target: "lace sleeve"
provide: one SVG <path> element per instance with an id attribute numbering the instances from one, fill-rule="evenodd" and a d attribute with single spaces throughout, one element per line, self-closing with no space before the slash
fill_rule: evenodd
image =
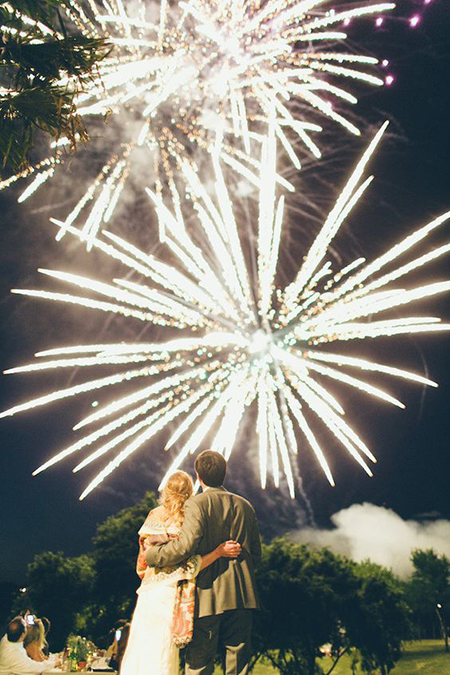
<path id="1" fill-rule="evenodd" d="M 139 549 L 136 566 L 136 572 L 140 579 L 143 580 L 148 570 L 145 553 L 144 542 L 151 545 L 167 543 L 170 539 L 160 507 L 150 511 L 139 531 Z"/>

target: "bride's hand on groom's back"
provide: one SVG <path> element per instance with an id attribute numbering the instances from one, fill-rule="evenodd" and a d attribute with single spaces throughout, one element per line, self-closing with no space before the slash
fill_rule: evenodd
<path id="1" fill-rule="evenodd" d="M 217 550 L 219 557 L 224 557 L 235 558 L 239 556 L 242 550 L 241 545 L 237 542 L 233 540 L 229 540 L 224 542 L 217 547 Z"/>

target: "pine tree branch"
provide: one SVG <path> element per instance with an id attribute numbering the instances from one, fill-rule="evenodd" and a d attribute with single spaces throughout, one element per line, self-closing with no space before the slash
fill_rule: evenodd
<path id="1" fill-rule="evenodd" d="M 17 67 L 16 79 L 19 84 L 28 81 L 29 77 L 47 80 L 57 80 L 66 75 L 72 77 L 81 78 L 85 75 L 92 75 L 93 67 L 106 56 L 109 50 L 109 46 L 105 40 L 89 38 L 82 36 L 71 36 L 61 39 L 52 38 L 42 42 L 34 43 L 11 37 L 7 40 L 1 52 L 0 60 L 6 65 Z"/>
<path id="2" fill-rule="evenodd" d="M 87 80 L 97 77 L 96 66 L 112 49 L 105 39 L 90 38 L 79 34 L 68 34 L 57 10 L 67 0 L 9 0 L 8 4 L 0 3 L 0 20 L 3 28 L 0 45 L 0 92 L 0 165 L 2 172 L 13 173 L 21 172 L 27 169 L 29 153 L 33 146 L 36 131 L 40 130 L 56 139 L 63 137 L 67 138 L 73 150 L 78 140 L 87 140 L 87 134 L 82 121 L 76 112 L 75 97 L 83 88 Z M 31 25 L 23 21 L 24 14 L 44 24 L 51 32 L 42 30 L 38 24 Z"/>
<path id="3" fill-rule="evenodd" d="M 67 0 L 8 0 L 8 4 L 13 10 L 16 17 L 21 14 L 27 16 L 35 20 L 41 22 L 51 29 L 55 30 L 55 25 L 59 19 L 58 10 L 60 7 L 69 6 Z"/>
<path id="4" fill-rule="evenodd" d="M 39 129 L 56 139 L 63 135 L 68 139 L 72 148 L 76 147 L 77 141 L 87 140 L 87 135 L 81 120 L 76 114 L 73 102 L 73 93 L 56 86 L 49 86 L 25 89 L 18 93 L 0 95 L 0 149 L 3 169 L 7 168 L 12 172 L 24 171 L 27 167 L 27 156 L 33 145 L 35 130 Z"/>

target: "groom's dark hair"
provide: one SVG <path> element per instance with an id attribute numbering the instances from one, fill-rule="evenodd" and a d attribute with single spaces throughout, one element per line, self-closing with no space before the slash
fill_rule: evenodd
<path id="1" fill-rule="evenodd" d="M 199 477 L 207 487 L 218 487 L 222 485 L 226 474 L 227 463 L 224 457 L 218 452 L 211 450 L 205 450 L 198 455 L 195 461 L 195 469 Z"/>

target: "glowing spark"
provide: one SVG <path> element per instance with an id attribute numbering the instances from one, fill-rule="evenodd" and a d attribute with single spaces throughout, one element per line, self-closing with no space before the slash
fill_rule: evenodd
<path id="1" fill-rule="evenodd" d="M 165 449 L 177 449 L 168 472 L 173 471 L 210 436 L 221 453 L 229 457 L 250 406 L 254 408 L 261 484 L 265 488 L 269 474 L 277 486 L 283 474 L 292 497 L 295 489 L 292 464 L 298 452 L 298 437 L 303 436 L 332 486 L 334 481 L 316 426 L 320 422 L 370 476 L 375 457 L 346 418 L 344 405 L 326 385 L 335 382 L 401 408 L 405 405 L 376 382 L 367 381 L 375 374 L 431 386 L 438 385 L 422 375 L 355 355 L 355 347 L 351 356 L 335 346 L 350 340 L 363 342 L 375 337 L 450 330 L 450 326 L 433 317 L 400 315 L 400 308 L 450 290 L 450 280 L 405 287 L 396 285 L 411 273 L 450 252 L 450 244 L 424 250 L 424 241 L 450 218 L 450 211 L 419 228 L 370 263 L 359 257 L 334 273 L 327 259 L 331 242 L 371 181 L 364 174 L 386 126 L 378 132 L 356 166 L 310 248 L 292 282 L 282 289 L 275 287 L 279 253 L 282 248 L 283 198 L 276 195 L 276 124 L 273 117 L 262 149 L 259 210 L 249 242 L 238 229 L 232 201 L 226 188 L 218 151 L 212 155 L 215 194 L 208 193 L 186 161 L 182 166 L 186 187 L 196 214 L 187 230 L 182 212 L 168 209 L 157 194 L 149 189 L 169 251 L 179 259 L 176 270 L 106 231 L 90 240 L 93 247 L 124 264 L 128 279 L 115 279 L 108 283 L 68 273 L 40 270 L 55 279 L 82 290 L 78 295 L 29 290 L 18 292 L 120 314 L 131 320 L 183 330 L 183 336 L 158 343 L 121 343 L 82 345 L 52 349 L 36 354 L 39 362 L 9 370 L 15 372 L 68 368 L 112 368 L 115 373 L 49 393 L 3 412 L 2 417 L 87 392 L 96 392 L 96 407 L 74 427 L 93 429 L 39 467 L 35 474 L 72 455 L 79 457 L 75 472 L 104 457 L 110 458 L 80 496 L 84 498 L 126 460 L 169 425 L 176 423 Z M 249 266 L 244 254 L 244 244 L 256 242 L 256 270 Z M 133 390 L 101 400 L 100 392 L 118 389 L 123 382 L 133 383 Z M 62 222 L 61 226 L 84 242 L 88 235 Z M 202 255 L 194 243 L 201 231 L 204 243 Z"/>
<path id="2" fill-rule="evenodd" d="M 75 0 L 61 9 L 85 36 L 106 38 L 115 48 L 98 66 L 99 78 L 85 81 L 76 99 L 77 109 L 94 136 L 103 138 L 102 155 L 107 158 L 98 163 L 96 151 L 85 150 L 87 185 L 59 231 L 58 237 L 62 237 L 72 225 L 82 224 L 87 247 L 91 247 L 96 234 L 112 218 L 128 178 L 141 185 L 143 166 L 158 195 L 167 190 L 167 196 L 174 197 L 176 174 L 187 156 L 193 158 L 196 149 L 212 151 L 217 134 L 223 138 L 222 160 L 256 185 L 260 167 L 254 156 L 259 154 L 269 115 L 275 109 L 274 131 L 291 161 L 298 169 L 301 164 L 295 146 L 302 144 L 316 157 L 320 157 L 320 150 L 310 135 L 321 130 L 320 119 L 327 118 L 359 135 L 358 127 L 336 106 L 338 102 L 356 103 L 356 98 L 347 90 L 354 80 L 377 86 L 384 81 L 371 72 L 378 61 L 374 57 L 355 54 L 345 47 L 346 34 L 334 27 L 345 25 L 351 20 L 391 10 L 395 5 L 391 2 L 339 3 L 339 9 L 330 10 L 331 0 L 248 0 L 194 0 L 155 4 L 133 3 Z M 19 199 L 25 201 L 54 175 L 69 140 L 62 138 L 54 146 L 50 157 L 33 168 L 34 177 Z M 27 175 L 29 171 L 0 183 L 0 189 Z M 35 28 L 45 34 L 45 28 L 34 21 Z M 109 126 L 103 124 L 105 115 Z"/>

